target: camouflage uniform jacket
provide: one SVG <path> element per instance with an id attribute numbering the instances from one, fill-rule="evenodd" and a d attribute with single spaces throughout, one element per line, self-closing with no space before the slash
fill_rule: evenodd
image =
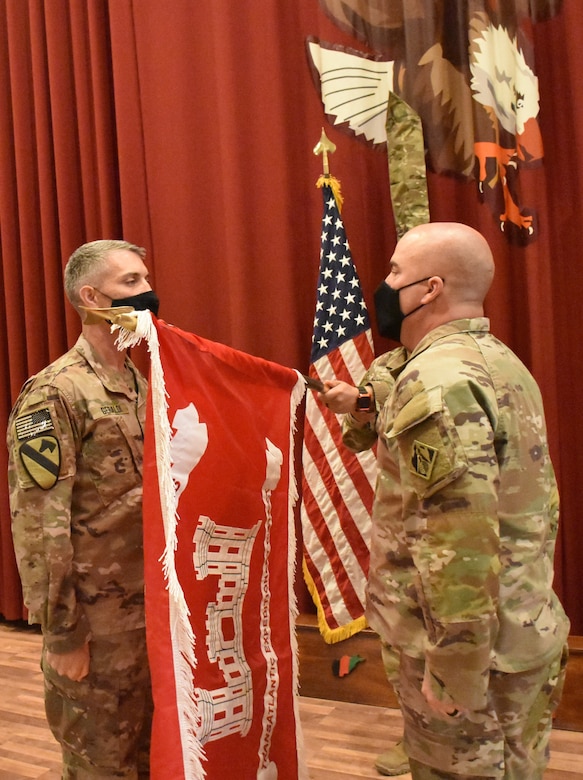
<path id="1" fill-rule="evenodd" d="M 379 476 L 375 493 L 367 610 L 368 621 L 384 640 L 414 657 L 425 658 L 438 690 L 445 689 L 455 701 L 473 710 L 485 706 L 489 669 L 518 672 L 538 667 L 558 654 L 568 635 L 569 623 L 552 588 L 554 551 L 558 520 L 558 493 L 547 444 L 542 398 L 534 379 L 516 356 L 490 333 L 487 318 L 453 321 L 430 332 L 409 356 L 402 348 L 376 359 L 362 382 L 370 381 L 377 394 L 377 428 L 362 427 L 349 415 L 345 421 L 344 441 L 355 450 L 370 447 L 378 435 Z"/>
<path id="2" fill-rule="evenodd" d="M 102 365 L 86 339 L 81 335 L 74 348 L 25 383 L 10 416 L 8 430 L 10 500 L 14 545 L 30 620 L 41 624 L 48 648 L 54 652 L 67 652 L 80 646 L 92 635 L 107 635 L 144 626 L 143 586 L 142 487 L 143 436 L 147 383 L 129 359 L 125 362 L 135 378 L 129 387 L 122 375 Z"/>

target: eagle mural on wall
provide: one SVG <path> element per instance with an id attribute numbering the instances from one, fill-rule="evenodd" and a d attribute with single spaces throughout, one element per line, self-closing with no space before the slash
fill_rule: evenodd
<path id="1" fill-rule="evenodd" d="M 387 145 L 386 118 L 389 92 L 395 93 L 421 117 L 428 168 L 437 173 L 452 174 L 477 181 L 479 195 L 489 206 L 509 240 L 525 244 L 537 238 L 536 214 L 520 197 L 519 170 L 542 164 L 543 148 L 538 122 L 539 96 L 531 36 L 533 24 L 558 14 L 562 0 L 320 0 L 320 5 L 337 26 L 368 47 L 368 52 L 308 38 L 307 45 L 314 81 L 319 90 L 328 121 L 372 146 Z"/>

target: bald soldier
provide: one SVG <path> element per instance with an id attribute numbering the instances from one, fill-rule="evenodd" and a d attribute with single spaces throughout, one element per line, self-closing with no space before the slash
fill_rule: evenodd
<path id="1" fill-rule="evenodd" d="M 82 318 L 82 333 L 72 349 L 26 382 L 10 415 L 8 430 L 10 500 L 14 545 L 30 620 L 42 627 L 46 714 L 51 729 L 62 748 L 65 779 L 149 777 L 149 742 L 152 704 L 145 638 L 142 515 L 142 466 L 147 382 L 124 352 L 118 351 L 108 323 L 88 313 L 92 310 L 124 305 L 157 311 L 158 300 L 149 283 L 144 249 L 124 241 L 102 240 L 83 245 L 72 254 L 65 269 L 65 290 L 70 301 Z"/>
<path id="2" fill-rule="evenodd" d="M 477 231 L 458 223 L 432 223 L 413 228 L 399 242 L 390 263 L 390 273 L 374 294 L 380 333 L 404 345 L 374 361 L 360 388 L 330 380 L 319 399 L 337 413 L 345 413 L 344 440 L 354 450 L 366 449 L 378 440 L 379 476 L 375 495 L 370 573 L 367 589 L 367 619 L 383 640 L 386 667 L 398 694 L 404 720 L 405 746 L 414 780 L 479 778 L 541 780 L 548 758 L 551 715 L 559 701 L 564 675 L 569 622 L 552 588 L 553 560 L 558 520 L 558 491 L 548 449 L 542 400 L 537 384 L 520 360 L 490 333 L 482 304 L 494 276 L 494 262 L 487 242 Z"/>

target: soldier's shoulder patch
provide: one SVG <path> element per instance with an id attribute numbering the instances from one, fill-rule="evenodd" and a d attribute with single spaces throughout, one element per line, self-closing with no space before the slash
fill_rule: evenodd
<path id="1" fill-rule="evenodd" d="M 418 440 L 414 440 L 411 455 L 410 470 L 415 474 L 429 481 L 438 455 L 438 449 Z"/>
<path id="2" fill-rule="evenodd" d="M 53 487 L 59 477 L 61 457 L 59 442 L 53 435 L 40 435 L 26 440 L 19 446 L 19 453 L 24 468 L 33 481 L 44 490 L 48 490 Z"/>
<path id="3" fill-rule="evenodd" d="M 51 416 L 49 408 L 42 408 L 29 413 L 22 414 L 16 418 L 14 423 L 16 436 L 19 441 L 22 441 L 44 433 L 54 430 L 54 425 Z"/>

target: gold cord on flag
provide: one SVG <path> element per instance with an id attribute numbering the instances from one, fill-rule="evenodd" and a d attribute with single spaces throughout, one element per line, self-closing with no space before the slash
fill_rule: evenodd
<path id="1" fill-rule="evenodd" d="M 336 151 L 336 146 L 327 136 L 322 127 L 322 133 L 319 141 L 313 149 L 315 155 L 322 155 L 323 161 L 323 173 L 318 179 L 316 183 L 317 188 L 321 188 L 326 185 L 330 186 L 335 197 L 339 212 L 341 212 L 343 203 L 343 197 L 341 193 L 341 185 L 339 180 L 330 175 L 329 167 L 328 154 L 332 154 Z"/>
<path id="2" fill-rule="evenodd" d="M 90 325 L 105 322 L 111 325 L 132 331 L 136 331 L 136 312 L 133 306 L 123 306 L 104 308 L 92 308 L 81 306 L 78 307 L 84 312 L 84 324 Z"/>

